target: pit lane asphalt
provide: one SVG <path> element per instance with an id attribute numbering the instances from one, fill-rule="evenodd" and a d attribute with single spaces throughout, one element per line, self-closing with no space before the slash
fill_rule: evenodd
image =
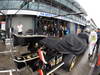
<path id="1" fill-rule="evenodd" d="M 89 52 L 87 49 L 83 56 L 79 59 L 77 63 L 71 72 L 67 72 L 66 70 L 62 69 L 57 70 L 55 73 L 55 74 L 60 75 L 92 75 L 92 72 L 94 68 L 95 67 L 91 66 L 88 60 L 88 52 Z M 0 70 L 11 69 L 16 69 L 16 68 L 12 60 L 11 59 L 11 54 L 9 53 L 5 53 L 7 54 L 0 54 Z M 15 72 L 17 73 L 14 72 L 13 75 L 33 75 L 31 74 L 36 75 L 38 74 L 34 73 L 33 73 L 26 69 L 21 71 L 20 72 L 20 73 Z M 0 42 L 0 52 L 5 51 L 9 51 L 9 47 L 7 47 L 3 44 Z M 9 75 L 9 73 L 0 73 L 0 75 Z M 24 49 L 25 52 L 25 48 L 20 48 L 21 50 L 22 53 Z"/>
<path id="2" fill-rule="evenodd" d="M 87 49 L 83 56 L 81 57 L 80 58 L 73 69 L 72 70 L 71 72 L 66 72 L 66 70 L 62 69 L 57 70 L 56 73 L 58 75 L 92 75 L 92 72 L 94 68 L 95 63 L 94 62 L 92 63 L 89 62 L 88 57 L 89 50 Z"/>

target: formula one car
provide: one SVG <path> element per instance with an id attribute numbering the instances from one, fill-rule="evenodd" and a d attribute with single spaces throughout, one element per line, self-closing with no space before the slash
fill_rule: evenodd
<path id="1" fill-rule="evenodd" d="M 19 57 L 15 57 L 14 61 L 15 61 L 16 64 L 18 69 L 20 69 L 26 66 L 32 67 L 30 68 L 34 71 L 38 71 L 40 74 L 41 75 L 49 75 L 51 74 L 56 70 L 62 66 L 64 66 L 65 69 L 69 71 L 71 71 L 75 64 L 78 56 L 79 56 L 84 53 L 87 48 L 87 45 L 84 40 L 79 38 L 77 35 L 71 34 L 66 36 L 61 39 L 54 37 L 50 37 L 38 35 L 24 36 L 21 35 L 21 36 L 14 35 L 14 45 L 17 46 L 15 45 L 20 45 L 20 44 L 22 45 L 21 43 L 18 43 L 18 39 L 23 39 L 24 41 L 24 45 L 23 43 L 24 47 L 26 45 L 28 45 L 28 51 L 29 49 L 30 53 L 23 54 Z M 17 43 L 15 42 L 17 39 Z"/>

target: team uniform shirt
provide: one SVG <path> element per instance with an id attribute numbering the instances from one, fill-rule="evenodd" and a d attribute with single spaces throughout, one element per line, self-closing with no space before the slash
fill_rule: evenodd
<path id="1" fill-rule="evenodd" d="M 17 25 L 18 31 L 18 32 L 22 32 L 23 30 L 22 31 L 23 25 L 21 24 L 19 25 Z"/>
<path id="2" fill-rule="evenodd" d="M 91 31 L 90 35 L 89 36 L 89 47 L 90 53 L 92 56 L 93 50 L 93 49 L 97 41 L 97 33 L 95 31 Z"/>

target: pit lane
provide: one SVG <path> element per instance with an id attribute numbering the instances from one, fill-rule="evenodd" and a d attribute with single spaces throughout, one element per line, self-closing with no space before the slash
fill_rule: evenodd
<path id="1" fill-rule="evenodd" d="M 4 52 L 5 53 L 0 53 L 0 75 L 33 75 L 31 74 L 36 75 L 38 74 L 36 73 L 32 73 L 32 70 L 28 68 L 29 69 L 26 68 L 22 70 L 17 71 L 19 70 L 16 71 L 16 67 L 14 63 L 11 58 L 12 58 L 11 53 L 9 51 L 10 47 L 9 49 L 9 45 L 8 47 L 6 46 L 1 42 L 0 43 L 0 52 Z M 61 68 L 56 71 L 55 70 L 55 74 L 60 75 L 92 75 L 92 73 L 94 68 L 93 64 L 94 66 L 95 62 L 92 64 L 92 67 L 89 61 L 88 60 L 88 51 L 89 53 L 88 49 L 81 58 L 80 58 L 71 72 L 67 72 L 67 70 L 66 70 L 62 68 Z M 22 53 L 27 51 L 26 48 L 22 47 L 18 48 L 16 48 L 16 51 L 18 52 L 13 52 L 13 54 L 19 55 L 19 53 Z"/>

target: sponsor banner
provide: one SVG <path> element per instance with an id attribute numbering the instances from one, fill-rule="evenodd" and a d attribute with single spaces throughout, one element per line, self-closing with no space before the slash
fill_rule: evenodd
<path id="1" fill-rule="evenodd" d="M 6 30 L 6 23 L 7 22 L 3 21 L 1 23 L 0 21 L 1 26 L 1 30 Z"/>
<path id="2" fill-rule="evenodd" d="M 13 14 L 26 15 L 35 15 L 39 16 L 52 17 L 59 19 L 65 20 L 71 22 L 83 25 L 84 25 L 86 24 L 82 22 L 82 23 L 74 20 L 70 18 L 67 18 L 62 16 L 54 17 L 58 15 L 56 15 L 51 13 L 36 11 L 30 10 L 19 10 L 21 11 L 15 10 L 7 10 L 6 14 L 13 15 Z M 0 15 L 2 15 L 1 13 Z M 2 9 L 2 11 L 3 11 L 3 10 Z M 17 13 L 16 14 L 16 12 L 17 12 Z"/>

